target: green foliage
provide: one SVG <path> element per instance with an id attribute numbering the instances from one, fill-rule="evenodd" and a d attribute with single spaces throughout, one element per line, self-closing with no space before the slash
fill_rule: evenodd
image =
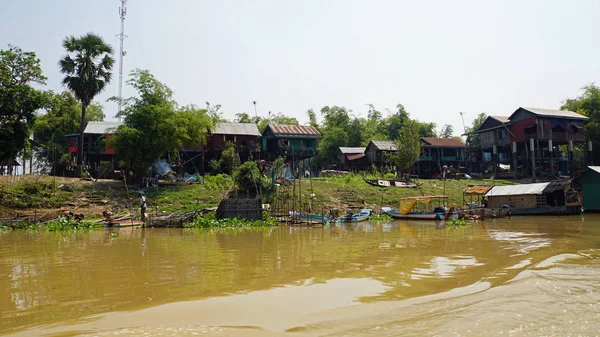
<path id="1" fill-rule="evenodd" d="M 89 230 L 94 228 L 95 226 L 93 223 L 76 221 L 70 218 L 61 216 L 57 219 L 53 220 L 43 223 L 35 223 L 24 221 L 10 226 L 4 226 L 10 229 L 19 230 L 45 231 L 52 232 L 58 231 L 77 230 Z"/>
<path id="2" fill-rule="evenodd" d="M 467 129 L 467 133 L 472 132 L 478 129 L 484 122 L 487 117 L 485 113 L 480 113 L 473 121 L 470 127 L 468 128 Z M 481 145 L 479 134 L 470 134 L 467 139 L 467 143 L 469 143 L 473 146 L 478 147 Z"/>
<path id="3" fill-rule="evenodd" d="M 71 192 L 56 188 L 53 182 L 37 182 L 25 181 L 14 185 L 2 193 L 0 193 L 0 203 L 7 207 L 19 209 L 38 208 L 59 207 L 63 205 L 66 201 L 70 199 L 73 193 Z"/>
<path id="4" fill-rule="evenodd" d="M 349 139 L 348 134 L 345 129 L 338 127 L 331 127 L 326 130 L 325 134 L 318 144 L 319 157 L 317 160 L 318 165 L 322 167 L 327 167 L 331 165 L 336 162 L 338 153 L 339 151 L 339 147 L 348 146 Z"/>
<path id="5" fill-rule="evenodd" d="M 177 104 L 172 98 L 172 91 L 147 71 L 136 69 L 131 74 L 131 79 L 127 82 L 137 90 L 139 96 L 125 100 L 125 107 L 119 116 L 124 117 L 123 125 L 118 128 L 111 140 L 111 144 L 127 168 L 138 174 L 145 174 L 152 162 L 170 152 L 177 152 L 182 146 L 198 147 L 205 143 L 207 131 L 212 128 L 212 118 L 207 111 L 192 105 L 177 108 Z"/>
<path id="6" fill-rule="evenodd" d="M 369 218 L 370 221 L 376 223 L 387 222 L 392 220 L 392 219 L 388 214 L 382 213 L 380 214 L 372 214 Z"/>
<path id="7" fill-rule="evenodd" d="M 113 50 L 99 35 L 89 33 L 78 38 L 72 36 L 66 37 L 63 41 L 63 46 L 67 53 L 59 62 L 60 71 L 65 75 L 62 82 L 68 89 L 72 90 L 76 97 L 81 103 L 80 136 L 80 142 L 82 142 L 86 118 L 86 109 L 92 102 L 95 96 L 104 90 L 108 85 L 113 77 L 111 72 L 114 61 L 112 56 Z M 81 174 L 81 166 L 83 158 L 83 146 L 79 146 L 77 160 L 78 168 Z"/>
<path id="8" fill-rule="evenodd" d="M 451 138 L 454 136 L 454 132 L 453 127 L 452 125 L 447 124 L 442 127 L 442 128 L 439 135 L 440 138 Z"/>
<path id="9" fill-rule="evenodd" d="M 310 125 L 318 129 L 319 127 L 316 114 L 313 110 L 314 109 L 309 109 L 307 112 L 307 114 L 309 118 L 309 125 Z"/>
<path id="10" fill-rule="evenodd" d="M 600 88 L 593 83 L 592 83 L 582 88 L 583 93 L 578 97 L 574 99 L 567 99 L 561 107 L 561 110 L 567 110 L 579 113 L 588 117 L 589 119 L 585 126 L 585 132 L 587 139 L 594 141 L 597 145 L 600 141 Z M 594 162 L 600 162 L 600 151 L 594 151 Z"/>
<path id="11" fill-rule="evenodd" d="M 209 213 L 202 217 L 197 218 L 194 222 L 185 224 L 184 225 L 185 228 L 205 228 L 228 227 L 252 227 L 271 226 L 275 226 L 276 222 L 272 219 L 264 216 L 263 220 L 250 220 L 241 218 L 223 219 L 216 219 L 215 214 L 213 213 Z"/>
<path id="12" fill-rule="evenodd" d="M 237 113 L 234 122 L 239 123 L 251 123 L 258 124 L 261 120 L 261 118 L 257 116 L 252 117 L 247 113 Z"/>
<path id="13" fill-rule="evenodd" d="M 66 91 L 60 94 L 56 94 L 52 92 L 47 93 L 48 100 L 45 114 L 38 116 L 34 124 L 35 140 L 40 144 L 40 148 L 36 152 L 36 158 L 38 162 L 44 164 L 45 172 L 62 175 L 71 157 L 68 153 L 68 140 L 66 135 L 79 133 L 81 110 L 80 104 L 71 92 Z M 103 121 L 104 115 L 101 105 L 93 103 L 89 105 L 86 115 L 86 124 L 90 121 Z"/>
<path id="14" fill-rule="evenodd" d="M 248 161 L 236 168 L 233 175 L 234 181 L 238 187 L 244 190 L 252 190 L 258 193 L 257 187 L 261 185 L 261 175 L 257 164 L 253 161 Z"/>
<path id="15" fill-rule="evenodd" d="M 437 136 L 435 131 L 436 125 L 435 123 L 430 123 L 415 121 L 417 125 L 419 137 L 435 137 Z"/>
<path id="16" fill-rule="evenodd" d="M 240 158 L 234 143 L 229 141 L 225 143 L 225 148 L 221 153 L 219 161 L 219 165 L 221 169 L 225 169 L 226 172 L 230 174 L 234 174 L 235 170 L 240 164 Z"/>
<path id="17" fill-rule="evenodd" d="M 13 158 L 20 152 L 28 147 L 28 139 L 35 120 L 35 111 L 43 107 L 46 97 L 41 91 L 34 89 L 31 85 L 35 83 L 45 84 L 46 78 L 42 73 L 40 61 L 33 52 L 25 52 L 13 45 L 7 50 L 0 50 L 0 162 Z"/>
<path id="18" fill-rule="evenodd" d="M 400 172 L 406 172 L 418 159 L 421 152 L 421 145 L 419 140 L 418 127 L 416 122 L 410 120 L 407 121 L 398 138 L 393 142 L 397 148 L 397 151 L 389 153 L 388 157 L 394 164 Z"/>
<path id="19" fill-rule="evenodd" d="M 454 218 L 447 221 L 446 222 L 446 226 L 449 227 L 471 227 L 471 222 L 465 219 L 456 219 Z"/>

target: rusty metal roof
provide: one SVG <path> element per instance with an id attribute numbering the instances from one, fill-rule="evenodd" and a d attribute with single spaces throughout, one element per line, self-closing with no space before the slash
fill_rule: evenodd
<path id="1" fill-rule="evenodd" d="M 350 161 L 362 158 L 363 157 L 365 157 L 365 154 L 363 153 L 360 153 L 356 154 L 346 154 L 346 157 L 348 161 Z"/>
<path id="2" fill-rule="evenodd" d="M 464 191 L 464 195 L 483 195 L 489 191 L 493 186 L 491 185 L 472 185 L 474 186 L 470 186 Z"/>
<path id="3" fill-rule="evenodd" d="M 459 140 L 454 138 L 440 138 L 424 137 L 420 137 L 421 140 L 429 145 L 437 147 L 466 147 L 466 145 L 462 143 L 463 142 Z"/>
<path id="4" fill-rule="evenodd" d="M 563 190 L 570 186 L 572 182 L 572 179 L 563 179 L 561 180 L 556 180 L 549 182 L 547 187 L 544 189 L 544 193 L 549 193 L 553 192 L 557 190 Z"/>
<path id="5" fill-rule="evenodd" d="M 547 117 L 558 117 L 562 118 L 577 119 L 586 120 L 589 118 L 585 116 L 572 111 L 562 110 L 557 110 L 545 109 L 533 108 L 521 107 L 516 110 L 522 109 L 532 113 L 536 115 Z"/>
<path id="6" fill-rule="evenodd" d="M 261 135 L 259 130 L 256 124 L 250 123 L 218 123 L 215 127 L 213 134 L 236 135 L 246 135 L 260 137 Z"/>
<path id="7" fill-rule="evenodd" d="M 294 125 L 272 124 L 268 124 L 267 130 L 269 127 L 274 135 L 283 136 L 313 136 L 316 138 L 321 136 L 320 132 L 314 127 L 309 125 Z"/>

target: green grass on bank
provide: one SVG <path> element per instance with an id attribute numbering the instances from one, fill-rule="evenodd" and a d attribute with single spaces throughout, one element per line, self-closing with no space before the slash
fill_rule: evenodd
<path id="1" fill-rule="evenodd" d="M 390 187 L 382 188 L 366 184 L 360 175 L 348 175 L 335 177 L 325 178 L 302 179 L 301 192 L 304 204 L 311 203 L 313 209 L 326 209 L 351 204 L 355 206 L 361 205 L 375 209 L 381 205 L 386 206 L 397 206 L 399 198 L 426 195 L 448 195 L 449 206 L 461 207 L 463 200 L 463 191 L 470 185 L 506 185 L 514 183 L 507 180 L 493 180 L 489 179 L 479 180 L 440 180 L 436 179 L 418 180 L 422 184 L 420 188 L 408 188 Z"/>
<path id="2" fill-rule="evenodd" d="M 130 192 L 128 196 L 123 181 L 103 181 L 93 182 L 70 178 L 57 178 L 55 186 L 53 177 L 43 176 L 27 176 L 12 184 L 6 184 L 0 178 L 0 215 L 11 216 L 25 212 L 32 212 L 36 209 L 75 209 L 79 212 L 86 214 L 86 220 L 94 215 L 99 216 L 102 210 L 112 208 L 115 213 L 119 212 L 128 213 L 138 210 L 137 195 L 133 192 L 138 186 L 129 186 Z M 447 180 L 444 187 L 444 181 L 435 179 L 427 180 L 420 180 L 421 188 L 376 187 L 366 184 L 360 175 L 351 174 L 344 176 L 321 178 L 303 178 L 300 183 L 296 181 L 295 196 L 301 196 L 302 209 L 319 213 L 331 208 L 362 207 L 377 209 L 381 206 L 397 206 L 398 198 L 423 195 L 439 195 L 444 194 L 449 197 L 449 206 L 461 207 L 463 201 L 462 193 L 470 185 L 478 184 L 497 185 L 513 184 L 506 180 Z M 168 186 L 162 186 L 156 190 L 149 189 L 146 193 L 150 213 L 154 213 L 158 210 L 159 214 L 203 209 L 216 206 L 233 186 L 232 179 L 225 174 L 215 176 L 205 176 L 205 184 L 180 184 Z M 291 195 L 293 190 L 292 186 L 287 186 Z M 279 187 L 280 192 L 286 187 Z"/>

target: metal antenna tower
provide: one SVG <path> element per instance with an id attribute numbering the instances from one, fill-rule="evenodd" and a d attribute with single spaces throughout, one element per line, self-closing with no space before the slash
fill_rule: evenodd
<path id="1" fill-rule="evenodd" d="M 121 6 L 119 9 L 119 13 L 121 21 L 121 32 L 117 36 L 120 41 L 119 67 L 119 77 L 118 96 L 119 100 L 118 101 L 118 113 L 120 113 L 122 108 L 122 93 L 123 71 L 123 59 L 126 54 L 124 50 L 124 40 L 127 36 L 124 33 L 124 28 L 126 12 L 126 6 L 127 0 L 121 0 Z"/>

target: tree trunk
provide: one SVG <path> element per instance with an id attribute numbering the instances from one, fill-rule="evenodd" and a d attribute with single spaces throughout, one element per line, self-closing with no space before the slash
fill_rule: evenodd
<path id="1" fill-rule="evenodd" d="M 83 173 L 83 155 L 84 151 L 83 147 L 84 143 L 85 118 L 86 109 L 87 105 L 85 102 L 82 102 L 82 109 L 80 127 L 80 135 L 78 148 L 77 163 L 77 174 L 80 178 L 81 177 Z"/>

